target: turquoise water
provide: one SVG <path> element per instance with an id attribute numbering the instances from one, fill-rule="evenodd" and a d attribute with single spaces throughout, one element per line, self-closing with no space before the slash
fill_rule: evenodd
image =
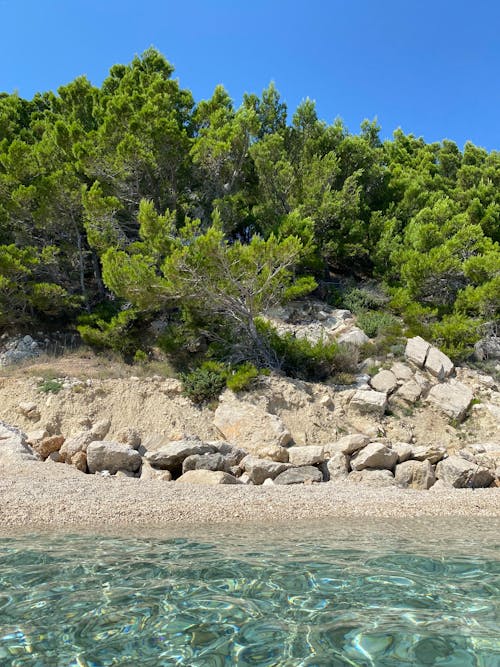
<path id="1" fill-rule="evenodd" d="M 192 667 L 237 666 L 395 666 L 500 667 L 500 521 L 435 522 L 430 521 L 327 522 L 285 529 L 278 527 L 228 527 L 181 535 L 158 531 L 145 535 L 0 535 L 0 667 L 80 667 L 188 665 Z"/>

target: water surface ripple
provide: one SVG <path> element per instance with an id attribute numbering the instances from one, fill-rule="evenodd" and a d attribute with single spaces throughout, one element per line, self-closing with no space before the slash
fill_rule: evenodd
<path id="1" fill-rule="evenodd" d="M 284 529 L 277 527 L 220 528 L 192 534 L 108 535 L 72 534 L 0 535 L 0 667 L 82 667 L 187 665 L 191 667 L 248 666 L 370 666 L 498 667 L 500 663 L 500 521 L 476 521 L 474 526 L 413 520 L 411 527 L 402 522 L 352 523 L 348 526 L 330 521 Z"/>

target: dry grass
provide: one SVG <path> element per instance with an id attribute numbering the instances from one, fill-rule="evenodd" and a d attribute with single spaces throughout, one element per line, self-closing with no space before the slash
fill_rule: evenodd
<path id="1" fill-rule="evenodd" d="M 8 377 L 16 377 L 21 378 L 38 377 L 48 380 L 65 377 L 76 378 L 80 380 L 93 379 L 124 379 L 131 376 L 146 377 L 157 375 L 164 377 L 173 377 L 177 374 L 168 360 L 160 359 L 144 363 L 127 364 L 117 355 L 110 353 L 97 353 L 89 348 L 83 346 L 75 350 L 69 351 L 61 355 L 43 354 L 35 359 L 1 369 L 1 375 Z"/>

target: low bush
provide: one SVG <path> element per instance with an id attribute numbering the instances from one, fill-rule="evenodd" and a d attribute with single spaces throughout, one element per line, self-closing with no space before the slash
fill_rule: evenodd
<path id="1" fill-rule="evenodd" d="M 203 365 L 198 368 L 188 373 L 181 373 L 180 376 L 183 388 L 183 394 L 196 404 L 200 404 L 216 400 L 226 385 L 226 375 L 219 370 Z"/>
<path id="2" fill-rule="evenodd" d="M 276 359 L 277 366 L 289 376 L 311 381 L 321 380 L 330 376 L 335 368 L 340 346 L 334 341 L 320 341 L 313 343 L 303 338 L 297 338 L 291 333 L 280 335 L 273 326 L 261 318 L 257 318 L 256 323 L 260 335 L 265 339 Z"/>
<path id="3" fill-rule="evenodd" d="M 237 367 L 227 376 L 226 383 L 227 388 L 235 392 L 238 392 L 248 390 L 259 376 L 259 371 L 253 364 L 246 362 Z"/>
<path id="4" fill-rule="evenodd" d="M 59 380 L 51 379 L 47 379 L 42 382 L 38 387 L 38 391 L 45 393 L 54 393 L 56 394 L 60 392 L 63 386 Z"/>
<path id="5" fill-rule="evenodd" d="M 397 318 L 393 315 L 387 312 L 381 311 L 368 310 L 359 314 L 357 318 L 357 322 L 359 326 L 370 338 L 374 338 L 380 334 L 387 333 L 396 333 L 402 334 L 401 326 Z"/>

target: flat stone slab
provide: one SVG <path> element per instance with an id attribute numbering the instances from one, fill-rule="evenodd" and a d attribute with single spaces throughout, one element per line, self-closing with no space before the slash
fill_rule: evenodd
<path id="1" fill-rule="evenodd" d="M 372 390 L 357 390 L 349 403 L 349 407 L 357 410 L 361 414 L 367 414 L 378 417 L 382 417 L 387 407 L 387 398 L 385 393 Z"/>

